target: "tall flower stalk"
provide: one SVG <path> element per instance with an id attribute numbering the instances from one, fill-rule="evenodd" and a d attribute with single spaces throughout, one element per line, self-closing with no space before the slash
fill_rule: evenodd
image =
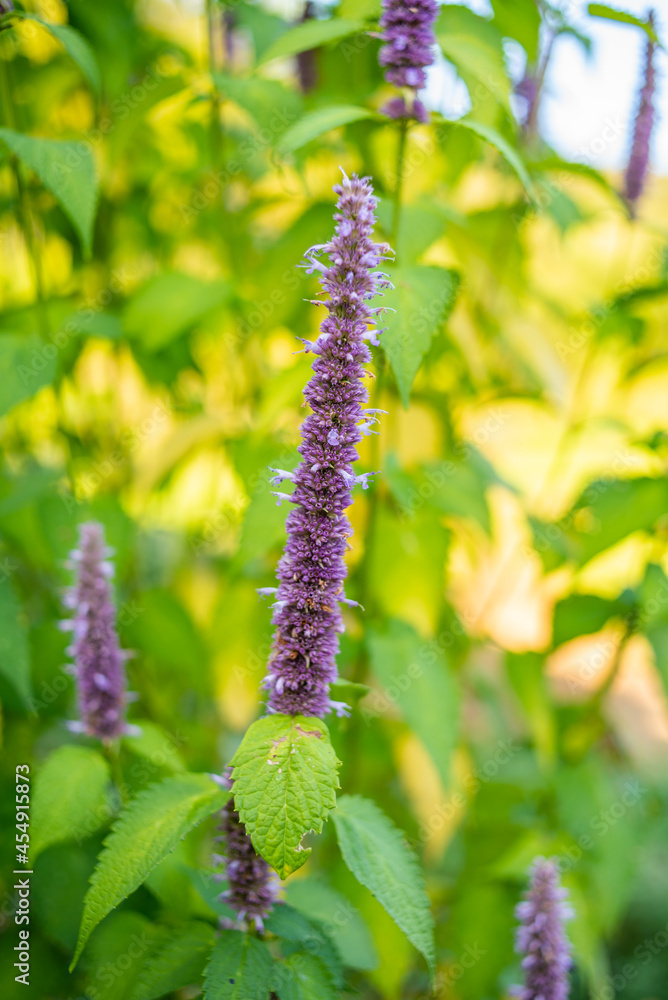
<path id="1" fill-rule="evenodd" d="M 625 194 L 632 216 L 635 216 L 637 204 L 644 187 L 649 165 L 650 148 L 655 116 L 654 99 L 656 80 L 654 63 L 655 41 L 650 36 L 646 45 L 644 77 L 639 97 L 638 109 L 636 114 L 631 152 L 625 174 Z M 650 11 L 648 18 L 648 25 L 653 31 L 654 23 L 654 11 Z"/>
<path id="2" fill-rule="evenodd" d="M 433 25 L 438 13 L 438 5 L 435 0 L 383 0 L 383 7 L 380 21 L 381 37 L 384 42 L 379 54 L 380 65 L 385 68 L 385 80 L 405 90 L 405 94 L 389 101 L 382 110 L 389 116 L 396 119 L 415 119 L 421 122 L 429 121 L 429 113 L 417 96 L 417 92 L 425 86 L 427 79 L 425 69 L 434 62 L 435 39 Z"/>
<path id="3" fill-rule="evenodd" d="M 108 743 L 130 729 L 125 720 L 125 710 L 128 699 L 124 663 L 129 654 L 121 649 L 116 628 L 116 614 L 112 598 L 111 580 L 115 568 L 109 559 L 114 550 L 106 546 L 103 526 L 95 521 L 80 525 L 79 531 L 79 546 L 70 553 L 69 567 L 75 570 L 76 582 L 65 594 L 64 603 L 73 613 L 73 617 L 62 622 L 60 627 L 73 633 L 72 642 L 67 651 L 74 659 L 73 671 L 77 685 L 80 721 L 71 724 L 70 728 Z"/>
<path id="4" fill-rule="evenodd" d="M 329 311 L 315 341 L 304 341 L 306 352 L 315 354 L 311 377 L 303 391 L 312 411 L 302 425 L 299 451 L 303 459 L 294 471 L 273 469 L 272 484 L 293 483 L 293 494 L 275 491 L 279 504 L 284 500 L 296 504 L 287 519 L 287 542 L 277 570 L 278 587 L 259 588 L 260 596 L 275 595 L 273 647 L 264 684 L 268 691 L 268 712 L 322 717 L 332 710 L 347 715 L 348 706 L 330 700 L 329 685 L 337 676 L 335 657 L 344 626 L 339 604 L 356 605 L 344 595 L 343 585 L 347 572 L 344 556 L 352 530 L 345 512 L 352 502 L 352 488 L 359 484 L 366 490 L 371 473 L 354 474 L 353 463 L 358 459 L 357 446 L 364 436 L 377 433 L 378 411 L 366 408 L 368 394 L 362 380 L 368 374 L 363 366 L 371 360 L 368 343 L 378 344 L 377 319 L 383 308 L 369 305 L 383 287 L 391 287 L 387 276 L 375 269 L 389 255 L 389 246 L 372 241 L 376 203 L 369 178 L 347 177 L 344 171 L 342 183 L 333 188 L 338 196 L 335 234 L 329 243 L 311 247 L 305 254 L 307 273 L 318 271 L 326 301 L 312 300 Z M 259 931 L 277 898 L 274 879 L 267 864 L 257 855 L 231 799 L 222 812 L 219 838 L 224 852 L 213 860 L 224 863 L 228 888 L 223 897 L 241 919 L 251 920 Z M 228 773 L 220 780 L 232 787 Z"/>
<path id="5" fill-rule="evenodd" d="M 347 177 L 344 172 L 342 183 L 333 188 L 338 195 L 335 235 L 329 243 L 311 247 L 305 254 L 307 273 L 318 271 L 326 302 L 315 301 L 329 310 L 315 341 L 304 341 L 306 350 L 315 354 L 313 373 L 303 393 L 312 410 L 302 425 L 299 451 L 303 459 L 294 471 L 274 469 L 273 484 L 293 483 L 293 493 L 275 492 L 279 502 L 286 500 L 296 505 L 287 518 L 287 543 L 278 567 L 279 588 L 265 588 L 261 593 L 275 593 L 273 646 L 265 683 L 268 690 L 268 712 L 325 716 L 330 710 L 345 714 L 347 706 L 331 701 L 328 686 L 337 676 L 335 659 L 343 626 L 340 604 L 355 605 L 342 590 L 347 572 L 344 557 L 352 530 L 345 512 L 352 502 L 352 488 L 359 484 L 366 490 L 371 473 L 355 474 L 352 466 L 358 458 L 357 446 L 364 436 L 377 433 L 378 411 L 364 407 L 369 397 L 362 380 L 368 374 L 363 366 L 371 360 L 368 343 L 378 344 L 377 318 L 382 308 L 369 305 L 383 287 L 392 287 L 386 275 L 374 269 L 389 255 L 389 246 L 372 241 L 376 203 L 369 178 Z"/>
<path id="6" fill-rule="evenodd" d="M 516 937 L 516 950 L 523 955 L 524 985 L 515 989 L 515 996 L 520 1000 L 567 1000 L 569 989 L 568 972 L 571 964 L 570 947 L 564 928 L 566 920 L 572 916 L 572 910 L 566 901 L 567 891 L 560 886 L 557 866 L 554 860 L 537 857 L 531 869 L 529 890 L 524 900 L 517 906 L 516 915 L 519 921 Z"/>

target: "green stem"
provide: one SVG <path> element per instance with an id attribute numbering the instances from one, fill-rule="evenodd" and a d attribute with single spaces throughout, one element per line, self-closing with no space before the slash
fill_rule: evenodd
<path id="1" fill-rule="evenodd" d="M 396 182 L 394 198 L 394 206 L 392 227 L 391 234 L 391 243 L 396 252 L 396 245 L 399 231 L 401 202 L 403 179 L 403 167 L 408 127 L 408 120 L 402 119 L 400 125 L 396 172 Z"/>
<path id="2" fill-rule="evenodd" d="M 120 740 L 116 740 L 104 746 L 103 751 L 109 763 L 113 779 L 119 793 L 122 804 L 126 804 L 128 800 L 127 790 L 123 775 L 120 758 Z"/>
<path id="3" fill-rule="evenodd" d="M 44 340 L 49 338 L 49 325 L 45 302 L 42 262 L 35 238 L 35 230 L 28 192 L 22 177 L 20 165 L 16 156 L 12 155 L 10 163 L 16 185 L 18 198 L 18 216 L 33 270 L 36 294 L 35 307 L 39 330 Z M 8 65 L 5 59 L 0 56 L 0 94 L 3 110 L 3 117 L 8 128 L 15 130 L 16 124 L 12 99 Z"/>

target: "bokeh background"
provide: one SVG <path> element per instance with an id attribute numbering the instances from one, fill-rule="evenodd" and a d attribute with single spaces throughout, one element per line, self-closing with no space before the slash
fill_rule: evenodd
<path id="1" fill-rule="evenodd" d="M 513 911 L 535 854 L 556 854 L 577 915 L 568 928 L 576 950 L 572 998 L 659 1000 L 668 997 L 668 578 L 668 354 L 668 187 L 662 130 L 651 175 L 633 219 L 621 195 L 647 39 L 640 27 L 592 18 L 584 5 L 493 1 L 492 5 L 444 6 L 436 28 L 442 52 L 427 89 L 435 120 L 409 130 L 396 247 L 401 275 L 387 353 L 377 349 L 373 404 L 387 411 L 379 435 L 363 443 L 362 468 L 383 472 L 354 502 L 348 594 L 366 607 L 349 613 L 339 661 L 341 675 L 370 687 L 350 719 L 331 723 L 344 789 L 376 798 L 420 854 L 437 923 L 437 997 L 481 1000 L 504 997 L 520 973 L 513 951 Z M 58 619 L 78 522 L 99 518 L 116 550 L 119 626 L 123 645 L 137 652 L 127 667 L 142 735 L 124 740 L 120 766 L 133 790 L 180 769 L 220 771 L 261 709 L 260 691 L 271 635 L 270 615 L 254 588 L 272 585 L 287 513 L 269 493 L 267 466 L 294 467 L 309 361 L 295 338 L 315 335 L 321 316 L 308 302 L 318 283 L 296 268 L 305 249 L 329 238 L 338 168 L 372 175 L 379 198 L 379 235 L 391 237 L 399 128 L 375 113 L 391 93 L 378 67 L 377 0 L 308 5 L 311 19 L 360 22 L 304 55 L 271 55 L 305 8 L 288 3 L 42 0 L 25 7 L 51 25 L 71 25 L 90 43 L 102 86 L 51 30 L 28 18 L 0 31 L 4 128 L 71 143 L 74 214 L 27 168 L 19 192 L 8 146 L 0 165 L 0 666 L 4 794 L 2 836 L 9 864 L 0 884 L 0 955 L 3 998 L 130 1000 L 142 958 L 124 970 L 128 941 L 189 915 L 216 920 L 204 879 L 214 827 L 207 823 L 97 930 L 75 975 L 67 974 L 87 882 L 115 803 L 84 842 L 51 845 L 34 861 L 31 989 L 13 982 L 13 766 L 27 761 L 35 772 L 54 747 L 82 741 L 64 727 L 76 710 Z M 352 912 L 341 931 L 351 987 L 366 999 L 427 997 L 425 965 L 377 903 L 346 871 L 327 827 L 308 864 L 289 881 L 286 898 L 312 916 Z M 545 97 L 530 128 L 516 86 L 540 67 L 549 34 L 557 34 Z M 299 135 L 292 131 L 304 116 L 343 106 L 369 109 L 370 116 Z M 86 164 L 95 163 L 97 195 L 91 254 L 78 227 Z M 575 92 L 563 46 L 613 73 Z M 623 101 L 611 110 L 599 102 L 618 85 L 604 46 L 614 34 L 625 54 Z"/>

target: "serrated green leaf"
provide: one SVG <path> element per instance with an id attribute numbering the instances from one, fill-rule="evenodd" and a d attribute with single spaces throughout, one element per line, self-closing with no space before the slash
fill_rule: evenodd
<path id="1" fill-rule="evenodd" d="M 97 202 L 98 184 L 94 159 L 89 145 L 82 142 L 67 142 L 25 135 L 8 128 L 0 128 L 0 138 L 21 163 L 35 173 L 43 185 L 56 199 L 74 226 L 86 255 L 90 254 L 93 224 Z"/>
<path id="2" fill-rule="evenodd" d="M 66 52 L 79 68 L 91 86 L 95 94 L 99 95 L 101 87 L 100 73 L 93 50 L 85 38 L 76 30 L 68 25 L 50 23 L 35 15 L 25 14 L 24 19 L 33 21 L 39 24 L 52 34 L 63 46 Z"/>
<path id="3" fill-rule="evenodd" d="M 93 929 L 109 912 L 138 887 L 148 875 L 177 845 L 193 827 L 224 805 L 229 793 L 218 786 L 208 774 L 189 774 L 170 777 L 142 792 L 128 804 L 106 839 L 86 896 L 77 946 L 71 968 L 75 965 Z"/>
<path id="4" fill-rule="evenodd" d="M 276 58 L 293 56 L 301 52 L 309 50 L 331 42 L 338 41 L 352 34 L 362 31 L 365 27 L 365 22 L 358 19 L 333 18 L 328 20 L 309 20 L 292 28 L 279 37 L 264 54 L 259 65 L 263 65 Z"/>
<path id="5" fill-rule="evenodd" d="M 404 406 L 408 408 L 412 384 L 424 357 L 438 328 L 446 320 L 454 305 L 459 282 L 456 272 L 438 267 L 414 266 L 388 269 L 395 288 L 385 291 L 381 304 L 393 310 L 384 314 L 383 322 L 386 328 L 382 338 L 382 345 L 394 372 Z"/>
<path id="6" fill-rule="evenodd" d="M 366 108 L 350 105 L 336 105 L 319 109 L 309 113 L 284 132 L 276 145 L 277 152 L 286 153 L 294 152 L 315 138 L 343 125 L 375 116 L 373 112 Z"/>
<path id="7" fill-rule="evenodd" d="M 98 751 L 88 747 L 62 746 L 52 753 L 38 772 L 34 786 L 31 807 L 31 854 L 35 857 L 43 850 L 53 844 L 68 840 L 80 840 L 92 834 L 110 818 L 112 810 L 109 795 L 110 770 L 107 761 Z"/>
<path id="8" fill-rule="evenodd" d="M 174 931 L 165 939 L 161 940 L 158 947 L 149 953 L 132 994 L 130 1000 L 155 1000 L 173 991 L 198 982 L 215 942 L 215 930 L 211 925 L 201 921 L 196 921 Z"/>
<path id="9" fill-rule="evenodd" d="M 370 630 L 368 641 L 372 670 L 384 688 L 384 700 L 380 702 L 379 710 L 395 704 L 399 706 L 409 726 L 423 743 L 431 757 L 446 788 L 450 783 L 450 760 L 456 743 L 459 700 L 459 693 L 442 650 L 434 643 L 425 642 L 412 627 L 404 622 L 393 620 L 384 632 Z M 364 712 L 366 719 L 374 710 L 374 701 L 371 697 L 368 709 Z"/>
<path id="10" fill-rule="evenodd" d="M 433 922 L 423 876 L 418 862 L 401 832 L 378 807 L 374 802 L 357 795 L 344 795 L 339 800 L 333 817 L 344 862 L 361 884 L 368 888 L 411 942 L 424 956 L 433 977 L 435 966 L 435 951 Z"/>
<path id="11" fill-rule="evenodd" d="M 57 366 L 56 357 L 49 351 L 49 357 L 45 356 L 43 340 L 36 335 L 8 334 L 2 333 L 0 337 L 0 416 L 6 413 L 19 403 L 31 397 L 44 386 L 49 384 L 55 379 Z"/>
<path id="12" fill-rule="evenodd" d="M 337 769 L 340 764 L 332 748 L 327 727 L 319 718 L 276 714 L 257 720 L 248 730 L 231 763 L 233 768 L 235 805 L 257 851 L 283 878 L 303 865 L 312 851 L 300 845 L 304 835 L 312 831 L 318 834 L 336 801 L 335 789 L 339 787 Z"/>
<path id="13" fill-rule="evenodd" d="M 215 947 L 205 973 L 204 994 L 205 1000 L 267 1000 L 270 994 L 275 968 L 275 963 L 267 947 L 263 942 L 252 936 L 239 931 L 224 931 Z"/>
<path id="14" fill-rule="evenodd" d="M 277 966 L 273 988 L 280 1000 L 338 1000 L 338 992 L 324 963 L 316 956 L 303 952 L 297 952 L 287 957 L 284 962 Z"/>
<path id="15" fill-rule="evenodd" d="M 27 707 L 29 707 L 32 694 L 32 685 L 30 671 L 30 658 L 27 634 L 27 627 L 23 619 L 21 607 L 10 578 L 3 573 L 0 577 L 0 674 L 7 679 Z M 8 560 L 5 565 L 10 565 Z"/>

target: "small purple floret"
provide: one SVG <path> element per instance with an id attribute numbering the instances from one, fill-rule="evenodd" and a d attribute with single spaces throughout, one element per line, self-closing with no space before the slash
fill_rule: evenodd
<path id="1" fill-rule="evenodd" d="M 106 547 L 103 526 L 95 522 L 81 524 L 79 531 L 79 547 L 70 554 L 71 564 L 76 573 L 76 584 L 66 592 L 65 605 L 74 611 L 73 618 L 62 623 L 62 628 L 73 631 L 73 639 L 68 651 L 73 656 L 82 732 L 107 742 L 129 730 L 125 721 L 125 707 L 128 700 L 125 678 L 124 664 L 127 654 L 120 648 L 116 627 L 116 615 L 112 599 L 112 590 L 110 580 L 113 575 L 113 565 L 107 560 L 113 551 Z"/>
<path id="2" fill-rule="evenodd" d="M 310 248 L 305 255 L 311 269 L 319 270 L 322 288 L 328 295 L 328 314 L 322 324 L 312 368 L 313 374 L 303 393 L 312 411 L 302 425 L 299 451 L 303 459 L 291 475 L 293 494 L 275 493 L 279 501 L 289 499 L 294 506 L 287 518 L 287 543 L 277 571 L 279 584 L 273 619 L 275 631 L 269 671 L 263 684 L 269 691 L 267 710 L 271 713 L 315 715 L 321 717 L 341 707 L 330 702 L 328 687 L 337 675 L 335 659 L 343 626 L 339 604 L 347 571 L 344 556 L 352 530 L 345 512 L 352 502 L 351 490 L 357 482 L 366 488 L 369 474 L 355 475 L 352 467 L 358 456 L 356 445 L 378 416 L 363 410 L 368 394 L 362 380 L 371 355 L 366 340 L 370 326 L 375 328 L 378 309 L 368 305 L 381 288 L 391 287 L 388 277 L 375 269 L 389 254 L 389 246 L 372 242 L 376 202 L 369 179 L 343 175 L 343 182 L 334 189 L 338 196 L 335 237 L 328 243 Z M 329 264 L 317 259 L 322 256 L 329 258 Z"/>
<path id="3" fill-rule="evenodd" d="M 537 858 L 532 866 L 529 890 L 524 900 L 516 907 L 516 915 L 519 921 L 516 936 L 516 950 L 523 955 L 524 986 L 515 988 L 513 993 L 517 1000 L 567 1000 L 569 989 L 568 973 L 571 965 L 570 944 L 565 933 L 564 924 L 574 914 L 566 901 L 567 893 L 560 885 L 557 865 L 554 859 Z"/>
<path id="4" fill-rule="evenodd" d="M 631 215 L 635 216 L 636 206 L 643 190 L 649 166 L 650 150 L 655 115 L 653 102 L 656 82 L 656 75 L 654 61 L 655 42 L 649 37 L 646 47 L 645 70 L 635 122 L 631 153 L 625 174 L 625 195 L 631 211 Z M 647 23 L 654 28 L 654 11 L 650 11 Z"/>
<path id="5" fill-rule="evenodd" d="M 214 862 L 224 865 L 228 888 L 218 897 L 235 911 L 238 920 L 253 923 L 258 931 L 263 931 L 263 922 L 278 900 L 278 881 L 269 866 L 256 852 L 234 805 L 234 801 L 232 796 L 220 812 L 219 836 L 215 839 L 222 844 L 222 855 L 214 855 Z M 218 782 L 230 789 L 232 784 L 228 769 Z"/>
<path id="6" fill-rule="evenodd" d="M 415 92 L 425 86 L 427 78 L 425 69 L 434 62 L 434 47 L 436 43 L 433 27 L 439 8 L 437 0 L 383 0 L 383 10 L 380 22 L 384 44 L 380 49 L 379 58 L 380 65 L 385 68 L 385 79 L 399 87 L 409 88 Z M 414 95 L 410 108 L 403 97 L 394 98 L 382 109 L 389 117 L 397 119 L 413 118 L 423 123 L 429 121 L 429 113 L 422 103 Z"/>

